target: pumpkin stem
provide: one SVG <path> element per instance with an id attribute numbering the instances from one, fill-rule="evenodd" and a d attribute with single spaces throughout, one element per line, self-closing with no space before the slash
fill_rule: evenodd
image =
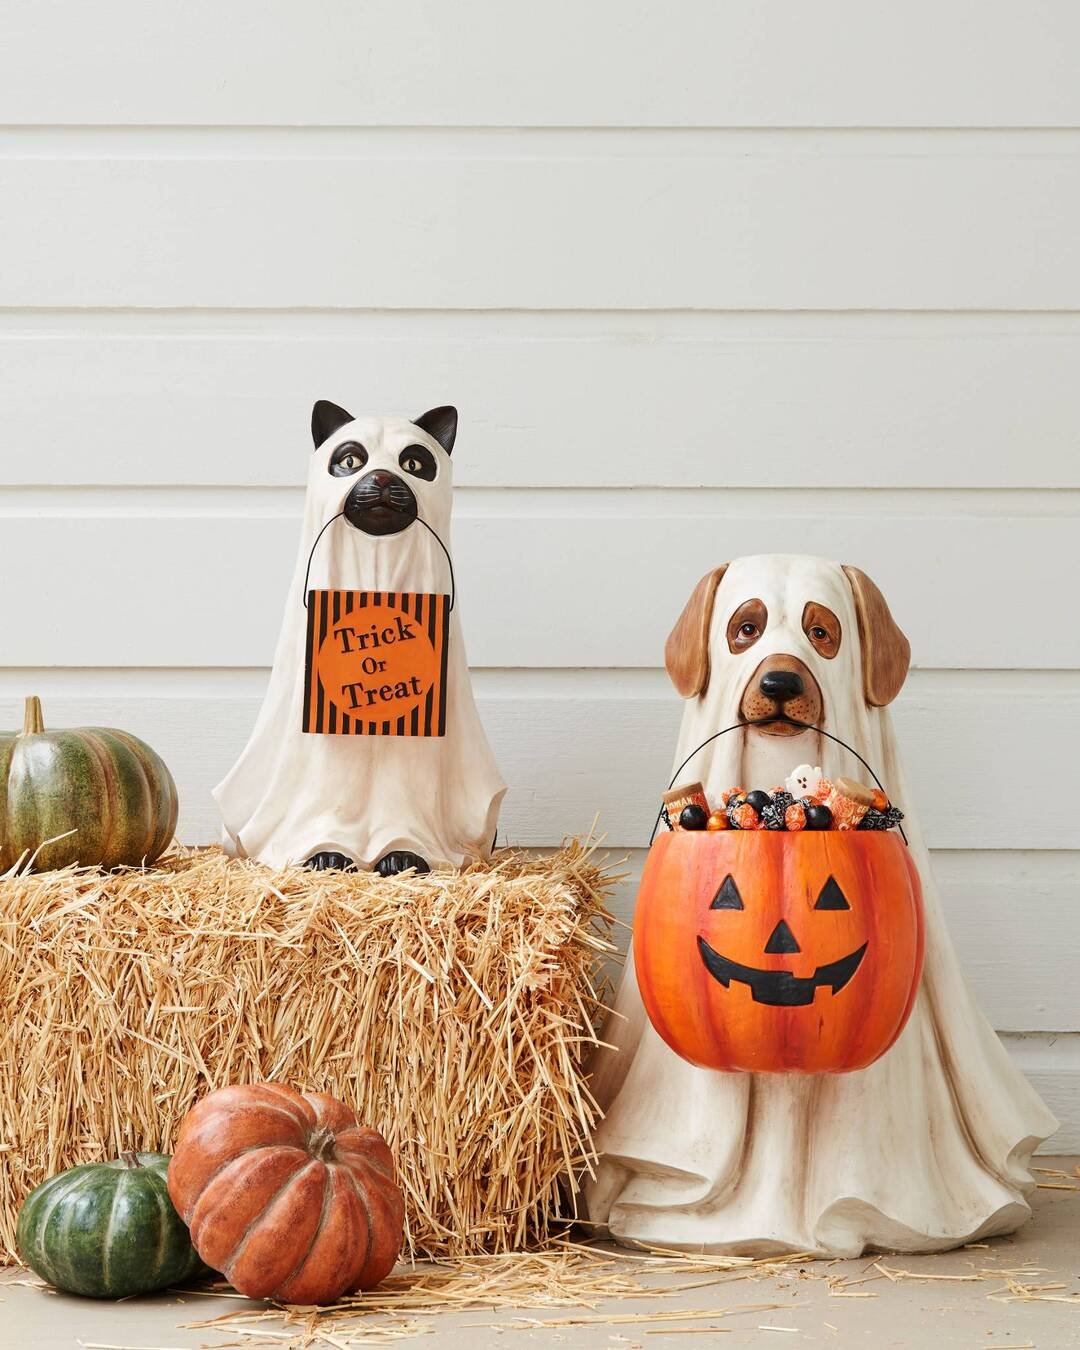
<path id="1" fill-rule="evenodd" d="M 137 1169 L 141 1167 L 136 1153 L 131 1150 L 126 1150 L 121 1152 L 121 1160 L 127 1169 L 132 1170 Z"/>
<path id="2" fill-rule="evenodd" d="M 25 699 L 23 735 L 36 734 L 44 731 L 44 726 L 41 702 L 39 696 L 30 696 Z"/>
<path id="3" fill-rule="evenodd" d="M 324 1162 L 332 1161 L 335 1155 L 335 1133 L 331 1127 L 323 1125 L 310 1136 L 308 1148 L 312 1156 Z"/>

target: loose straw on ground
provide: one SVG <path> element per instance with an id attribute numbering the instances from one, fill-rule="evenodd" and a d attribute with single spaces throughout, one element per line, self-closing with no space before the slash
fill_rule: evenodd
<path id="1" fill-rule="evenodd" d="M 111 874 L 79 869 L 0 879 L 0 1245 L 12 1260 L 17 1209 L 33 1184 L 75 1163 L 115 1157 L 124 1149 L 170 1152 L 182 1116 L 206 1091 L 227 1083 L 273 1079 L 339 1096 L 385 1134 L 396 1156 L 407 1198 L 407 1249 L 433 1255 L 510 1250 L 546 1238 L 565 1208 L 558 1179 L 591 1164 L 589 1138 L 598 1113 L 584 1072 L 602 1013 L 601 963 L 611 951 L 605 896 L 614 879 L 587 845 L 574 841 L 547 859 L 510 852 L 464 870 L 387 880 L 367 874 L 320 873 L 227 860 L 218 849 L 177 853 L 155 867 Z"/>
<path id="2" fill-rule="evenodd" d="M 812 1316 L 810 1300 L 797 1297 L 814 1284 L 824 1284 L 830 1297 L 867 1295 L 851 1287 L 877 1278 L 900 1316 L 896 1291 L 911 1283 L 957 1280 L 956 1290 L 991 1301 L 1072 1303 L 1058 1282 L 1033 1282 L 1047 1271 L 1030 1263 L 1015 1268 L 971 1265 L 969 1272 L 948 1274 L 930 1268 L 941 1256 L 922 1257 L 917 1271 L 896 1267 L 877 1257 L 852 1272 L 837 1271 L 838 1261 L 814 1261 L 807 1252 L 757 1258 L 653 1249 L 629 1251 L 562 1238 L 529 1252 L 463 1257 L 398 1271 L 370 1293 L 345 1298 L 329 1308 L 291 1307 L 238 1299 L 236 1311 L 184 1322 L 185 1327 L 238 1336 L 255 1345 L 261 1337 L 288 1350 L 325 1345 L 341 1350 L 439 1332 L 445 1314 L 480 1314 L 457 1326 L 506 1333 L 550 1329 L 557 1333 L 578 1327 L 636 1328 L 640 1333 L 694 1335 L 729 1330 L 719 1322 L 747 1328 L 743 1319 L 781 1309 L 805 1320 Z M 793 1334 L 801 1328 L 770 1323 L 757 1323 L 757 1329 Z M 671 1307 L 665 1300 L 690 1292 L 695 1307 Z M 760 1287 L 730 1289 L 744 1280 Z"/>
<path id="3" fill-rule="evenodd" d="M 597 1311 L 604 1303 L 664 1299 L 685 1291 L 703 1291 L 736 1280 L 788 1271 L 806 1257 L 798 1255 L 762 1258 L 693 1255 L 652 1257 L 646 1252 L 617 1252 L 567 1240 L 557 1240 L 530 1252 L 451 1259 L 432 1267 L 398 1271 L 370 1293 L 345 1298 L 332 1307 L 319 1309 L 245 1303 L 237 1311 L 184 1323 L 186 1327 L 257 1338 L 260 1334 L 285 1346 L 330 1345 L 343 1349 L 397 1339 L 405 1325 L 413 1336 L 437 1330 L 440 1314 L 478 1312 L 487 1314 L 462 1324 L 476 1330 L 526 1331 L 591 1326 L 640 1326 L 726 1319 L 797 1306 L 773 1301 L 738 1301 L 693 1309 L 653 1307 L 641 1312 Z M 523 1315 L 521 1309 L 586 1310 L 539 1317 Z M 659 1287 L 652 1279 L 658 1274 L 666 1281 Z"/>

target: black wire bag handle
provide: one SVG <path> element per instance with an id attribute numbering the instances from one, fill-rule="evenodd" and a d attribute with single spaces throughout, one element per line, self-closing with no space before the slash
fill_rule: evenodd
<path id="1" fill-rule="evenodd" d="M 451 587 L 449 611 L 453 611 L 456 600 L 456 583 L 451 556 L 443 541 L 433 528 L 418 514 L 414 519 L 429 532 L 439 545 L 445 556 L 449 567 Z M 323 535 L 333 522 L 345 515 L 344 508 L 327 520 L 318 533 L 309 553 L 302 595 L 303 608 L 308 609 L 308 586 L 312 562 L 315 550 Z"/>
<path id="2" fill-rule="evenodd" d="M 886 790 L 871 765 L 852 747 L 840 738 L 816 725 L 803 722 L 783 715 L 741 722 L 712 734 L 697 746 L 680 764 L 670 780 L 667 791 L 671 789 L 691 759 L 710 743 L 734 730 L 780 722 L 814 731 L 839 744 L 857 759 L 869 772 L 878 788 L 888 797 Z M 649 839 L 649 846 L 653 843 L 665 809 L 662 803 Z M 897 828 L 906 845 L 910 846 L 904 828 L 898 823 Z"/>

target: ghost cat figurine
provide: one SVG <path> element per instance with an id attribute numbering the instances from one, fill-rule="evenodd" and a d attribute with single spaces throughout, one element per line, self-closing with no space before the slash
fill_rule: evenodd
<path id="1" fill-rule="evenodd" d="M 459 421 L 454 407 L 438 407 L 415 419 L 353 416 L 331 402 L 314 405 L 303 528 L 267 693 L 247 747 L 214 794 L 222 814 L 226 851 L 277 867 L 298 863 L 314 868 L 370 869 L 386 876 L 490 855 L 504 787 L 475 708 L 454 589 L 449 538 L 452 484 L 451 457 Z"/>

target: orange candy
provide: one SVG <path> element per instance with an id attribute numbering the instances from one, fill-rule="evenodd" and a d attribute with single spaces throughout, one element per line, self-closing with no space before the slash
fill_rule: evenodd
<path id="1" fill-rule="evenodd" d="M 734 822 L 737 828 L 744 830 L 759 830 L 763 828 L 763 823 L 757 811 L 748 802 L 735 809 L 734 816 Z"/>
<path id="2" fill-rule="evenodd" d="M 833 786 L 824 804 L 832 811 L 834 829 L 843 830 L 855 829 L 868 809 L 866 805 L 846 796 Z"/>
<path id="3" fill-rule="evenodd" d="M 828 799 L 834 792 L 834 786 L 832 781 L 823 776 L 820 780 L 817 790 L 810 795 L 812 800 L 820 804 L 828 804 Z"/>
<path id="4" fill-rule="evenodd" d="M 725 830 L 730 828 L 726 813 L 722 811 L 715 811 L 708 817 L 707 830 Z"/>
<path id="5" fill-rule="evenodd" d="M 787 831 L 795 832 L 804 829 L 806 824 L 806 816 L 805 809 L 797 802 L 788 807 L 785 813 L 785 827 Z"/>
<path id="6" fill-rule="evenodd" d="M 745 790 L 741 787 L 732 787 L 721 793 L 720 800 L 722 806 L 726 807 L 733 797 L 741 797 L 745 796 Z"/>
<path id="7" fill-rule="evenodd" d="M 872 808 L 878 811 L 885 811 L 889 805 L 889 800 L 885 792 L 879 788 L 874 788 L 873 793 Z"/>

